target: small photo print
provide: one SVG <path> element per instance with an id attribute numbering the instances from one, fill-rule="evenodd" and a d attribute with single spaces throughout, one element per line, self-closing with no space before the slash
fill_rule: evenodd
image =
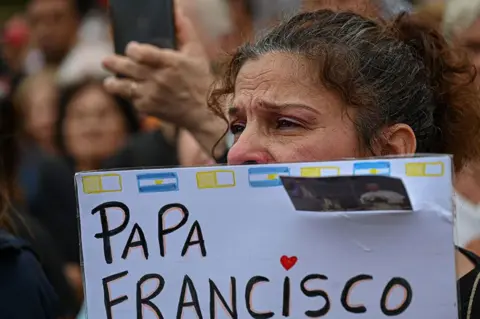
<path id="1" fill-rule="evenodd" d="M 301 211 L 332 212 L 333 211 L 412 211 L 412 206 L 407 191 L 401 179 L 386 176 L 370 175 L 363 176 L 342 176 L 313 178 L 297 177 L 281 177 L 284 186 L 296 210 Z"/>

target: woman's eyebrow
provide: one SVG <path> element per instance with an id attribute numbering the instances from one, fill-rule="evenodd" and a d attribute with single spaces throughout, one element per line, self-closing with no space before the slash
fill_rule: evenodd
<path id="1" fill-rule="evenodd" d="M 301 109 L 318 114 L 320 114 L 319 110 L 311 106 L 305 104 L 299 103 L 292 103 L 288 102 L 284 103 L 278 103 L 263 101 L 262 100 L 259 104 L 260 107 L 265 110 L 275 112 L 279 112 L 291 109 Z"/>
<path id="2" fill-rule="evenodd" d="M 320 114 L 319 110 L 313 107 L 309 106 L 305 104 L 297 103 L 277 103 L 264 101 L 260 101 L 257 105 L 262 111 L 273 112 L 279 112 L 284 111 L 290 109 L 301 109 L 318 114 Z M 228 107 L 228 115 L 233 116 L 237 115 L 242 112 L 243 112 L 243 108 L 238 107 L 234 106 Z"/>

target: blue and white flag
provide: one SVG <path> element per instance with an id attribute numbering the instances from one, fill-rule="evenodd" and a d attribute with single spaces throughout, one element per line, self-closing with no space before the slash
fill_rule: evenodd
<path id="1" fill-rule="evenodd" d="M 354 166 L 354 175 L 384 175 L 389 176 L 391 171 L 389 162 L 363 162 L 359 163 L 355 163 Z"/>
<path id="2" fill-rule="evenodd" d="M 176 173 L 156 173 L 154 174 L 145 174 L 137 176 L 138 188 L 140 193 L 164 192 L 179 191 L 178 182 L 178 177 Z"/>
<path id="3" fill-rule="evenodd" d="M 261 167 L 257 168 L 249 168 L 249 180 L 250 186 L 258 188 L 262 187 L 274 187 L 281 186 L 282 182 L 280 176 L 290 176 L 290 171 L 288 167 L 269 167 L 267 168 Z"/>

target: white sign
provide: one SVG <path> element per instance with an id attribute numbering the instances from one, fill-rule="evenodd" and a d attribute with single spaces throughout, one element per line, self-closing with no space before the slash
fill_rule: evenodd
<path id="1" fill-rule="evenodd" d="M 359 318 L 378 319 L 392 317 L 449 319 L 457 317 L 457 306 L 452 219 L 452 164 L 449 156 L 434 156 L 394 159 L 380 159 L 279 165 L 136 170 L 76 174 L 78 194 L 86 299 L 88 318 L 100 319 L 165 318 L 331 318 L 336 319 Z M 367 178 L 371 175 L 400 177 L 414 211 L 355 211 L 333 212 L 296 210 L 293 184 L 286 186 L 292 196 L 292 201 L 282 183 L 292 176 L 316 177 L 341 175 Z M 377 205 L 371 193 L 390 194 L 370 183 L 359 203 Z M 341 211 L 342 202 L 334 199 L 322 202 Z M 317 205 L 319 200 L 314 193 L 308 207 Z"/>

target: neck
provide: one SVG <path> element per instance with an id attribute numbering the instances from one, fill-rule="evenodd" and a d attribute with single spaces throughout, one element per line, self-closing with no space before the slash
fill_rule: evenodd
<path id="1" fill-rule="evenodd" d="M 460 173 L 456 178 L 455 183 L 455 187 L 458 193 L 459 193 L 468 200 L 474 204 L 480 204 L 480 186 L 478 178 L 480 177 L 478 173 L 478 169 L 475 167 L 468 167 Z"/>

